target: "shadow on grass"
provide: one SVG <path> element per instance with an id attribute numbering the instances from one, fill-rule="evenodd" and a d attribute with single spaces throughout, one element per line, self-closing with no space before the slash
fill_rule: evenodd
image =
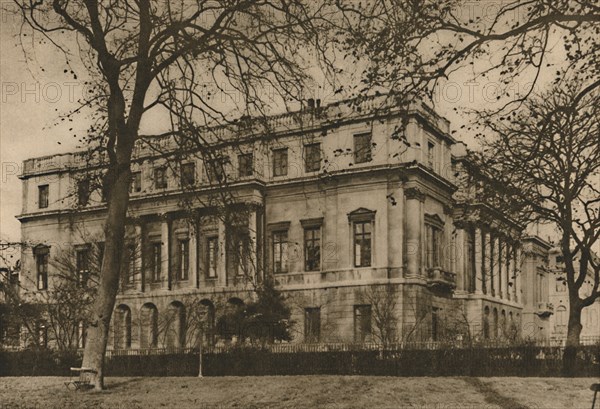
<path id="1" fill-rule="evenodd" d="M 136 378 L 115 378 L 118 379 L 122 379 L 115 382 L 115 381 L 105 382 L 105 391 L 110 391 L 122 389 L 125 386 L 139 383 L 143 381 L 148 378 L 138 377 Z"/>
<path id="2" fill-rule="evenodd" d="M 501 394 L 488 383 L 484 382 L 477 378 L 473 377 L 464 377 L 463 380 L 467 383 L 475 388 L 479 393 L 483 394 L 485 401 L 488 403 L 500 406 L 503 409 L 530 409 L 530 407 L 522 404 L 513 398 Z"/>

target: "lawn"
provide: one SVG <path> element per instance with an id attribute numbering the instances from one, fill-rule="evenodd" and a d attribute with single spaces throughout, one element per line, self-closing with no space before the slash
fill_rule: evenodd
<path id="1" fill-rule="evenodd" d="M 96 408 L 121 408 L 125 409 L 150 408 L 179 408 L 210 409 L 233 408 L 359 408 L 466 409 L 520 408 L 545 409 L 590 408 L 593 393 L 589 390 L 590 384 L 599 380 L 591 378 L 425 378 L 378 377 L 358 376 L 298 376 L 266 377 L 157 378 L 108 378 L 106 382 L 108 389 L 102 392 L 73 392 L 66 389 L 63 383 L 69 378 L 47 377 L 0 378 L 0 408 L 41 408 L 45 409 Z"/>

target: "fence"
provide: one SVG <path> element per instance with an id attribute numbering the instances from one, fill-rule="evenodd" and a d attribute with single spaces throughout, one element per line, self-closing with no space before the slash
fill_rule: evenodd
<path id="1" fill-rule="evenodd" d="M 215 347 L 203 351 L 203 375 L 210 376 L 309 375 L 314 374 L 349 375 L 421 376 L 560 376 L 562 368 L 563 347 L 550 346 L 474 347 L 417 348 L 409 345 L 399 345 L 382 348 L 374 344 L 277 344 L 262 348 L 245 346 Z M 199 351 L 187 348 L 176 350 L 159 349 L 137 350 L 115 350 L 107 352 L 106 373 L 110 376 L 198 376 Z M 54 351 L 25 351 L 11 352 L 0 352 L 0 376 L 20 376 L 69 375 L 69 366 L 81 366 L 81 355 L 76 353 L 60 354 Z M 596 376 L 600 371 L 600 346 L 579 346 L 574 374 L 578 376 Z"/>

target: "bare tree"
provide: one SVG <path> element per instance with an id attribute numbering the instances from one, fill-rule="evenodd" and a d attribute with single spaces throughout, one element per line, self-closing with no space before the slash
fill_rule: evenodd
<path id="1" fill-rule="evenodd" d="M 359 295 L 360 302 L 371 306 L 372 318 L 375 330 L 373 334 L 375 341 L 385 347 L 397 342 L 399 334 L 397 310 L 398 303 L 400 296 L 397 285 L 385 284 L 383 285 L 372 285 L 362 289 Z"/>
<path id="2" fill-rule="evenodd" d="M 564 259 L 570 306 L 567 339 L 567 348 L 578 346 L 581 330 L 581 310 L 595 302 L 600 296 L 600 261 L 593 250 L 600 237 L 600 93 L 588 91 L 584 85 L 575 81 L 569 87 L 558 87 L 529 101 L 524 109 L 500 121 L 485 120 L 484 125 L 494 134 L 482 139 L 485 149 L 479 164 L 480 170 L 492 184 L 494 192 L 490 198 L 501 211 L 519 215 L 523 222 L 550 223 L 558 229 L 560 236 L 559 248 Z M 583 285 L 590 280 L 593 284 L 590 294 L 584 295 L 581 290 Z"/>
<path id="3" fill-rule="evenodd" d="M 600 86 L 599 42 L 600 10 L 596 2 L 585 0 L 535 0 L 529 1 L 511 0 L 493 4 L 486 2 L 467 2 L 460 0 L 428 1 L 404 0 L 375 0 L 366 2 L 343 3 L 344 14 L 352 23 L 345 36 L 348 57 L 360 61 L 367 60 L 362 87 L 355 90 L 361 93 L 374 87 L 392 93 L 394 97 L 402 100 L 416 96 L 434 98 L 436 88 L 454 72 L 468 73 L 471 84 L 481 81 L 495 81 L 500 88 L 521 83 L 531 85 L 522 92 L 512 93 L 504 89 L 496 96 L 504 102 L 495 112 L 513 109 L 530 96 L 533 90 L 549 76 L 561 82 L 567 73 L 579 72 L 587 85 L 582 91 L 582 97 Z M 552 52 L 565 52 L 560 64 L 547 55 Z M 558 39 L 565 50 L 553 49 Z"/>
<path id="4" fill-rule="evenodd" d="M 131 176 L 131 162 L 136 142 L 144 137 L 139 135 L 140 124 L 145 114 L 157 107 L 164 107 L 176 119 L 167 134 L 193 133 L 200 127 L 226 121 L 227 116 L 222 106 L 202 95 L 202 84 L 207 81 L 222 90 L 225 86 L 239 97 L 238 113 L 263 112 L 268 102 L 261 90 L 269 87 L 283 103 L 301 98 L 300 92 L 308 78 L 304 69 L 303 52 L 323 56 L 329 38 L 324 30 L 328 24 L 326 3 L 316 4 L 300 0 L 255 2 L 247 0 L 187 1 L 160 3 L 144 0 L 137 2 L 88 1 L 76 2 L 55 0 L 51 2 L 16 1 L 26 25 L 37 35 L 63 51 L 69 69 L 74 55 L 81 56 L 86 76 L 91 77 L 91 95 L 82 104 L 91 109 L 94 122 L 83 141 L 97 160 L 106 161 L 106 172 L 102 179 L 108 207 L 105 225 L 105 249 L 97 297 L 89 327 L 83 365 L 97 372 L 92 382 L 96 389 L 103 389 L 103 363 L 111 317 L 118 288 Z M 76 37 L 79 50 L 73 50 L 72 36 Z"/>

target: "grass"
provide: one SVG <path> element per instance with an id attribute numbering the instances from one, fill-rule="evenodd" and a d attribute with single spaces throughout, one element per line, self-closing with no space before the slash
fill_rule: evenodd
<path id="1" fill-rule="evenodd" d="M 49 377 L 26 377 L 0 378 L 0 408 L 41 408 L 45 409 L 96 408 L 121 408 L 125 409 L 168 408 L 218 409 L 225 408 L 326 408 L 335 409 L 360 408 L 465 409 L 551 409 L 590 408 L 593 394 L 589 389 L 590 384 L 599 381 L 593 378 L 461 378 L 457 377 L 439 378 L 362 377 L 356 376 L 284 376 L 280 377 L 223 377 L 197 378 L 108 378 L 106 382 L 108 390 L 101 392 L 74 392 L 66 390 L 64 383 L 69 378 Z"/>

